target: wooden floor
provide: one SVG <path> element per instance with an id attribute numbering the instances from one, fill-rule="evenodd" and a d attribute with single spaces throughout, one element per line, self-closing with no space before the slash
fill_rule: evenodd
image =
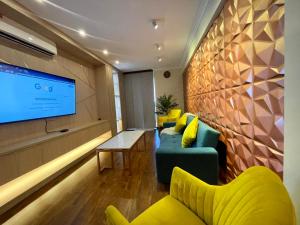
<path id="1" fill-rule="evenodd" d="M 168 194 L 169 187 L 157 183 L 155 172 L 154 152 L 155 144 L 158 140 L 157 132 L 147 132 L 146 141 L 147 150 L 143 152 L 134 152 L 133 169 L 132 177 L 122 170 L 122 160 L 121 155 L 117 154 L 115 158 L 116 162 L 116 170 L 107 169 L 99 176 L 97 172 L 96 156 L 92 156 L 77 166 L 61 176 L 8 212 L 0 217 L 0 224 L 27 225 L 45 224 L 46 225 L 63 225 L 76 224 L 80 225 L 97 224 L 105 224 L 105 219 L 104 210 L 110 204 L 116 206 L 130 221 L 152 204 L 164 196 Z M 140 143 L 140 146 L 144 151 L 142 143 Z"/>

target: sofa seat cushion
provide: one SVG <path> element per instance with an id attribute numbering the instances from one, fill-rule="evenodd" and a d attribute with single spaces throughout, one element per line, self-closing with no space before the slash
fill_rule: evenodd
<path id="1" fill-rule="evenodd" d="M 189 209 L 184 205 L 174 198 L 168 195 L 150 207 L 131 222 L 132 225 L 205 225 L 205 223 Z"/>
<path id="2" fill-rule="evenodd" d="M 180 133 L 175 131 L 174 127 L 167 127 L 169 128 L 164 128 L 161 132 L 161 136 L 162 134 L 173 135 L 180 134 Z"/>
<path id="3" fill-rule="evenodd" d="M 166 142 L 173 141 L 175 139 L 180 139 L 181 141 L 182 136 L 183 135 L 179 133 L 175 133 L 171 135 L 170 134 L 162 133 L 160 136 L 161 143 L 162 142 Z"/>
<path id="4" fill-rule="evenodd" d="M 170 148 L 172 149 L 177 148 L 181 146 L 181 142 L 182 136 L 181 134 L 176 134 L 170 135 L 163 133 L 160 138 L 160 148 L 165 148 L 169 149 Z"/>

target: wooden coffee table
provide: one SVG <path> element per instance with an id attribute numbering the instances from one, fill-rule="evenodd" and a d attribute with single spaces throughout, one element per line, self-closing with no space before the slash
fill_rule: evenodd
<path id="1" fill-rule="evenodd" d="M 105 168 L 101 169 L 100 160 L 100 155 L 99 157 L 100 152 L 110 152 L 111 154 L 111 168 L 114 168 L 114 152 L 121 152 L 123 156 L 123 166 L 125 170 L 126 168 L 126 157 L 128 165 L 127 170 L 128 168 L 130 175 L 131 173 L 131 153 L 133 148 L 138 142 L 141 138 L 144 138 L 144 146 L 146 150 L 146 146 L 145 131 L 143 130 L 136 130 L 132 131 L 123 131 L 119 133 L 115 136 L 110 139 L 97 147 L 96 149 L 97 159 L 98 169 L 99 175 L 104 169 Z"/>

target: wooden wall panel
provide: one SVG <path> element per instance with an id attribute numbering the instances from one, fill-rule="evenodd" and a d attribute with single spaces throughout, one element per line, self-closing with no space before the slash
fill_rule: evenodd
<path id="1" fill-rule="evenodd" d="M 104 66 L 97 67 L 96 70 L 96 86 L 97 88 L 96 97 L 98 104 L 98 116 L 103 120 L 107 120 L 110 122 L 112 134 L 116 135 L 117 131 L 116 116 L 115 102 L 114 95 L 113 72 L 111 67 L 107 65 L 102 65 Z"/>
<path id="2" fill-rule="evenodd" d="M 200 115 L 201 119 L 222 132 L 222 138 L 227 144 L 228 176 L 229 181 L 247 168 L 254 165 L 263 165 L 269 167 L 281 176 L 283 171 L 283 144 L 284 114 L 283 110 L 284 96 L 284 1 L 234 0 L 227 0 L 222 11 L 211 27 L 205 38 L 201 42 L 185 73 L 185 98 L 186 110 Z"/>
<path id="3" fill-rule="evenodd" d="M 1 167 L 0 174 L 0 186 L 14 179 L 54 160 L 61 156 L 66 154 L 73 150 L 79 146 L 83 145 L 93 139 L 98 137 L 99 135 L 110 131 L 110 126 L 109 122 L 104 120 L 94 122 L 72 129 L 68 132 L 64 133 L 53 133 L 46 136 L 18 143 L 14 145 L 10 145 L 5 148 L 0 148 L 0 163 Z"/>

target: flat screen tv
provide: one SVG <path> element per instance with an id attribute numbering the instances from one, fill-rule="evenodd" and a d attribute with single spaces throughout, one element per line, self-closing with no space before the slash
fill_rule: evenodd
<path id="1" fill-rule="evenodd" d="M 42 72 L 3 63 L 0 63 L 0 124 L 45 118 L 62 116 L 76 114 L 76 89 L 75 80 Z"/>

